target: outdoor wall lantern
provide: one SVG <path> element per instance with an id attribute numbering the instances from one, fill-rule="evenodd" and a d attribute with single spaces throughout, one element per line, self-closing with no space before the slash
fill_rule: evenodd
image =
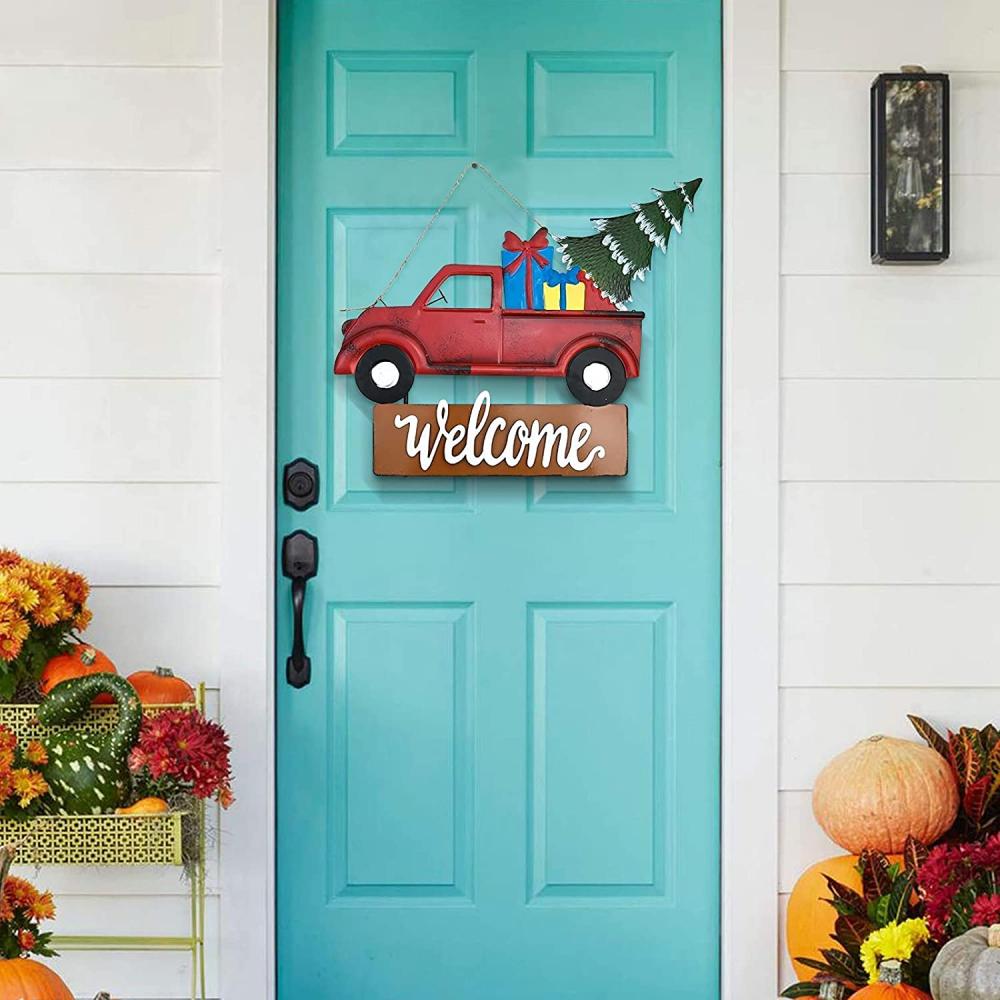
<path id="1" fill-rule="evenodd" d="M 929 73 L 919 66 L 903 66 L 901 72 L 880 74 L 871 86 L 871 255 L 873 263 L 938 263 L 949 257 L 949 82 L 947 74 Z"/>

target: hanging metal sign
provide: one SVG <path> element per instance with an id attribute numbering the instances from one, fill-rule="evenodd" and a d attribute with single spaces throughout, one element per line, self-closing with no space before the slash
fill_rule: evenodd
<path id="1" fill-rule="evenodd" d="M 374 407 L 374 473 L 381 476 L 624 476 L 627 472 L 627 406 L 590 407 L 579 405 L 492 405 L 489 394 L 483 391 L 472 404 L 451 404 L 444 399 L 435 404 L 397 405 L 382 404 Z"/>
<path id="2" fill-rule="evenodd" d="M 535 234 L 525 239 L 507 230 L 500 246 L 500 265 L 448 264 L 440 268 L 410 305 L 388 305 L 384 298 L 469 171 L 479 170 L 532 219 L 529 209 L 478 162 L 466 165 L 381 293 L 342 328 L 344 338 L 333 365 L 335 375 L 352 375 L 361 393 L 374 403 L 374 473 L 383 476 L 620 476 L 627 474 L 627 407 L 614 405 L 630 380 L 639 376 L 643 313 L 629 309 L 633 279 L 643 280 L 652 265 L 655 248 L 665 252 L 672 233 L 678 232 L 702 180 L 696 178 L 669 189 L 653 188 L 654 197 L 622 215 L 592 219 L 596 233 L 553 238 L 537 218 Z M 488 392 L 481 392 L 473 404 L 407 405 L 417 375 L 545 377 L 563 379 L 569 392 L 581 405 L 492 405 Z M 553 262 L 557 249 L 568 268 L 560 271 Z"/>

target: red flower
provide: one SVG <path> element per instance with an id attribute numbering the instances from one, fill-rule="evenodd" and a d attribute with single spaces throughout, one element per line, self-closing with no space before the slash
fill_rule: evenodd
<path id="1" fill-rule="evenodd" d="M 1000 922 L 1000 895 L 995 894 L 989 895 L 984 894 L 977 897 L 972 905 L 970 922 L 972 926 L 990 926 Z"/>
<path id="2" fill-rule="evenodd" d="M 925 905 L 925 914 L 932 936 L 938 941 L 947 940 L 960 928 L 997 922 L 1000 918 L 1000 897 L 995 894 L 997 876 L 1000 871 L 1000 835 L 995 835 L 982 843 L 941 844 L 933 848 L 919 871 L 918 882 Z"/>
<path id="3" fill-rule="evenodd" d="M 18 943 L 23 952 L 31 952 L 36 943 L 36 937 L 30 930 L 22 929 L 18 934 Z"/>
<path id="4" fill-rule="evenodd" d="M 178 709 L 165 711 L 153 717 L 144 717 L 139 740 L 128 761 L 134 773 L 146 768 L 154 779 L 170 776 L 185 784 L 197 798 L 216 797 L 224 806 L 232 801 L 229 739 L 224 729 L 217 723 L 204 717 L 201 713 Z"/>

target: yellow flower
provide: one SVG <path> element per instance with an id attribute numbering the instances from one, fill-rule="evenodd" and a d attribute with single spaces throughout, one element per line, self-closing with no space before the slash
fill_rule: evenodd
<path id="1" fill-rule="evenodd" d="M 922 919 L 909 919 L 901 923 L 891 922 L 884 927 L 874 931 L 865 939 L 860 950 L 862 964 L 869 977 L 869 983 L 875 984 L 878 980 L 879 965 L 881 960 L 892 959 L 903 961 L 909 960 L 916 946 L 930 939 L 927 923 Z"/>
<path id="2" fill-rule="evenodd" d="M 12 771 L 13 787 L 14 794 L 19 795 L 19 805 L 23 808 L 29 805 L 33 800 L 46 793 L 49 789 L 44 777 L 38 772 L 25 768 L 19 768 Z"/>

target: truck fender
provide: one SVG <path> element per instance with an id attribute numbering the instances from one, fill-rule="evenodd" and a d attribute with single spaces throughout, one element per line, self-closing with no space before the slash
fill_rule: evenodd
<path id="1" fill-rule="evenodd" d="M 364 331 L 355 336 L 349 336 L 338 353 L 334 368 L 334 374 L 354 374 L 358 362 L 369 348 L 385 344 L 395 346 L 407 354 L 416 372 L 424 372 L 427 368 L 426 358 L 422 350 L 413 337 L 401 330 L 390 327 L 376 327 Z"/>
<path id="2" fill-rule="evenodd" d="M 573 357 L 580 351 L 586 348 L 595 347 L 603 348 L 612 351 L 621 360 L 625 370 L 626 378 L 638 378 L 639 370 L 638 361 L 631 349 L 622 341 L 610 335 L 593 333 L 580 337 L 567 346 L 560 355 L 558 366 L 561 370 L 565 371 Z"/>

